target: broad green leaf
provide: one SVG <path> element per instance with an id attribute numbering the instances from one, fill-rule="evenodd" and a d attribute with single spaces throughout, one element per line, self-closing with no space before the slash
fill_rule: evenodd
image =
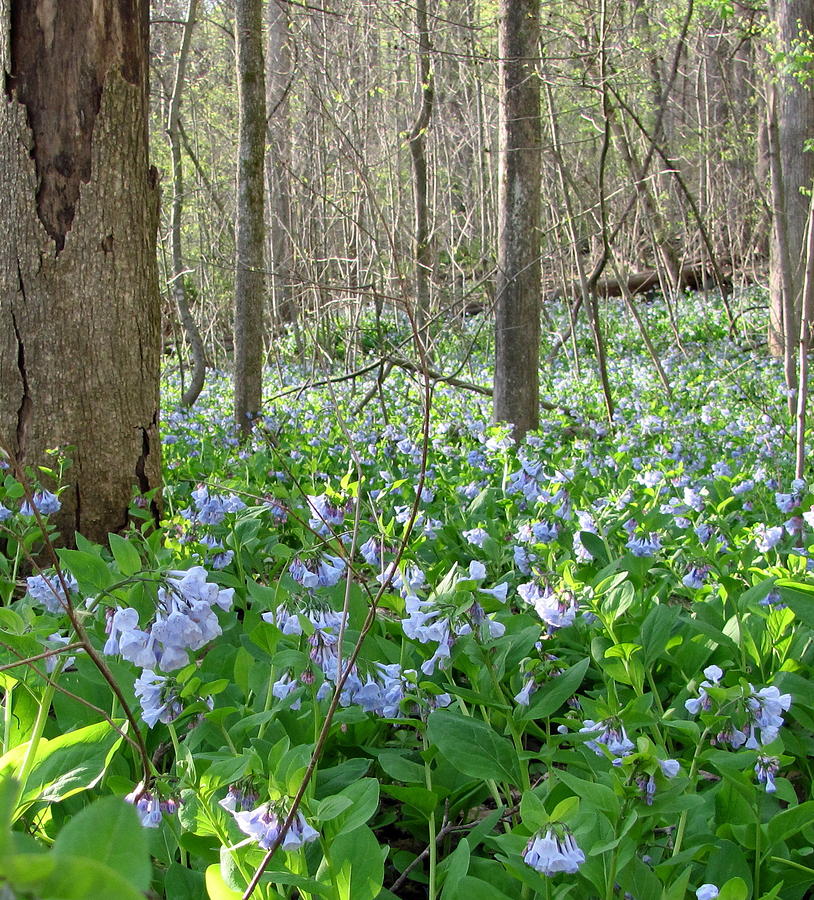
<path id="1" fill-rule="evenodd" d="M 452 897 L 460 880 L 466 875 L 470 862 L 470 849 L 468 841 L 464 838 L 459 843 L 454 852 L 447 858 L 443 875 L 444 880 L 441 900 L 447 900 Z"/>
<path id="2" fill-rule="evenodd" d="M 809 801 L 796 806 L 792 807 L 776 814 L 769 822 L 767 828 L 768 837 L 770 845 L 774 846 L 794 834 L 798 834 L 803 827 L 811 823 L 814 816 L 814 801 Z"/>
<path id="3" fill-rule="evenodd" d="M 106 563 L 97 555 L 79 550 L 62 549 L 57 551 L 61 563 L 73 574 L 77 581 L 81 592 L 90 595 L 94 595 L 107 589 L 114 581 Z"/>
<path id="4" fill-rule="evenodd" d="M 532 695 L 531 702 L 527 710 L 518 712 L 518 718 L 527 719 L 544 719 L 555 713 L 569 698 L 575 694 L 581 684 L 591 660 L 587 657 L 567 669 L 561 674 L 545 683 Z"/>
<path id="5" fill-rule="evenodd" d="M 67 900 L 144 900 L 144 893 L 133 886 L 117 871 L 90 856 L 48 853 L 29 855 L 15 855 L 2 861 L 3 875 L 17 891 L 33 892 L 35 896 Z"/>
<path id="6" fill-rule="evenodd" d="M 395 750 L 382 750 L 376 752 L 377 759 L 383 771 L 392 778 L 407 784 L 417 783 L 424 784 L 426 775 L 424 766 L 406 759 L 403 752 Z"/>
<path id="7" fill-rule="evenodd" d="M 119 535 L 111 533 L 108 538 L 112 554 L 121 573 L 125 576 L 130 576 L 135 574 L 140 571 L 142 567 L 142 563 L 140 555 L 132 543 Z"/>
<path id="8" fill-rule="evenodd" d="M 449 900 L 516 900 L 499 890 L 493 885 L 476 877 L 465 875 L 449 893 Z M 443 900 L 447 900 L 446 894 Z"/>
<path id="9" fill-rule="evenodd" d="M 213 864 L 207 867 L 205 874 L 205 883 L 209 900 L 241 900 L 242 893 L 231 889 L 225 882 L 221 873 L 219 864 Z"/>
<path id="10" fill-rule="evenodd" d="M 814 629 L 814 586 L 789 580 L 781 579 L 776 582 L 775 586 L 779 591 L 783 600 L 793 611 L 798 619 L 810 627 Z"/>
<path id="11" fill-rule="evenodd" d="M 379 783 L 377 779 L 371 778 L 364 778 L 346 787 L 338 796 L 350 799 L 353 803 L 346 812 L 340 814 L 331 821 L 330 826 L 331 833 L 336 836 L 359 829 L 364 823 L 368 821 L 378 808 L 379 802 Z"/>
<path id="12" fill-rule="evenodd" d="M 68 820 L 59 833 L 52 851 L 59 856 L 70 855 L 78 856 L 87 855 L 117 872 L 128 882 L 141 890 L 146 890 L 150 884 L 151 866 L 146 835 L 133 806 L 119 797 L 105 797 L 95 802 Z"/>
<path id="13" fill-rule="evenodd" d="M 384 876 L 384 859 L 388 851 L 387 847 L 381 847 L 372 831 L 365 825 L 342 834 L 331 842 L 330 864 L 337 889 L 337 900 L 376 900 L 382 887 Z"/>
<path id="14" fill-rule="evenodd" d="M 516 753 L 510 742 L 481 720 L 463 716 L 449 709 L 437 709 L 431 713 L 428 721 L 427 732 L 429 740 L 461 773 L 470 777 L 485 780 L 497 779 L 515 784 L 519 782 L 519 771 Z"/>
<path id="15" fill-rule="evenodd" d="M 413 807 L 428 819 L 438 805 L 439 799 L 435 793 L 423 787 L 416 785 L 407 786 L 399 785 L 382 785 L 382 791 L 397 800 L 402 804 Z"/>
<path id="16" fill-rule="evenodd" d="M 641 629 L 641 641 L 644 647 L 644 657 L 645 665 L 649 665 L 656 659 L 662 655 L 680 614 L 679 607 L 658 604 L 653 606 L 643 622 Z"/>
<path id="17" fill-rule="evenodd" d="M 718 900 L 746 900 L 749 895 L 749 889 L 746 882 L 741 877 L 735 877 L 730 879 L 722 886 L 718 895 Z"/>
<path id="18" fill-rule="evenodd" d="M 17 814 L 21 813 L 25 805 L 37 799 L 54 802 L 93 786 L 104 772 L 108 753 L 120 737 L 106 721 L 78 729 L 53 739 L 41 739 L 38 744 L 33 765 L 28 778 Z M 16 777 L 20 773 L 28 746 L 27 742 L 13 749 L 0 758 L 0 777 Z"/>

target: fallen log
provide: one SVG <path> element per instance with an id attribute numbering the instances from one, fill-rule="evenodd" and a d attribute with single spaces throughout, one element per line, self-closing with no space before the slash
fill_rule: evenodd
<path id="1" fill-rule="evenodd" d="M 679 273 L 679 289 L 698 290 L 714 286 L 714 280 L 708 265 L 704 263 L 683 264 Z M 658 269 L 648 269 L 641 272 L 631 273 L 627 278 L 627 291 L 632 295 L 651 293 L 661 287 Z M 594 289 L 596 296 L 606 298 L 623 296 L 623 285 L 616 277 L 597 280 Z M 566 298 L 574 300 L 580 297 L 580 286 L 578 282 L 572 282 L 566 289 L 560 288 L 548 292 L 543 296 L 546 302 L 560 300 Z M 725 286 L 731 287 L 731 282 L 728 278 Z"/>

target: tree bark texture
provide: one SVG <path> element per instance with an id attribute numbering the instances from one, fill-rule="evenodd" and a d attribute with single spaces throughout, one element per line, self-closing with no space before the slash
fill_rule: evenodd
<path id="1" fill-rule="evenodd" d="M 769 111 L 769 152 L 772 188 L 772 212 L 773 224 L 770 251 L 770 316 L 769 339 L 770 350 L 777 356 L 785 356 L 787 369 L 791 363 L 788 356 L 796 354 L 805 266 L 805 231 L 808 218 L 808 198 L 800 191 L 811 187 L 814 176 L 814 154 L 803 150 L 805 141 L 814 136 L 814 93 L 790 74 L 781 74 L 770 88 L 770 98 L 775 100 Z M 814 31 L 814 5 L 808 0 L 775 0 L 769 7 L 777 32 L 778 49 L 789 54 L 796 43 Z M 784 282 L 788 282 L 788 289 L 784 291 Z"/>
<path id="2" fill-rule="evenodd" d="M 414 235 L 413 254 L 415 274 L 415 298 L 416 320 L 423 347 L 428 347 L 428 336 L 426 331 L 430 302 L 430 276 L 432 264 L 428 202 L 428 168 L 426 156 L 426 135 L 432 112 L 434 93 L 430 56 L 431 50 L 426 0 L 416 0 L 416 27 L 418 39 L 418 53 L 416 69 L 417 92 L 420 98 L 417 113 L 408 138 L 413 172 L 414 216 Z"/>
<path id="3" fill-rule="evenodd" d="M 0 0 L 0 53 L 6 96 L 0 117 L 0 227 L 5 238 L 0 246 L 0 442 L 25 466 L 54 465 L 46 450 L 64 447 L 72 462 L 56 523 L 69 542 L 75 530 L 96 541 L 126 526 L 134 485 L 142 494 L 160 486 L 160 447 L 158 433 L 160 313 L 155 246 L 158 215 L 157 174 L 148 164 L 147 119 L 148 0 Z"/>
<path id="4" fill-rule="evenodd" d="M 265 291 L 264 258 L 264 166 L 266 123 L 264 66 L 262 43 L 262 0 L 236 0 L 236 55 L 239 109 L 239 137 L 237 181 L 235 308 L 234 336 L 235 340 L 235 421 L 243 433 L 247 435 L 262 406 L 262 372 L 264 353 L 264 313 Z"/>
<path id="5" fill-rule="evenodd" d="M 540 34 L 539 0 L 501 0 L 499 11 L 500 100 L 499 145 L 498 240 L 496 288 L 494 419 L 514 424 L 514 435 L 518 440 L 539 425 L 539 358 L 541 269 L 540 265 L 541 163 L 540 83 L 537 73 L 538 45 Z"/>
<path id="6" fill-rule="evenodd" d="M 204 385 L 206 368 L 205 350 L 200 331 L 190 308 L 185 285 L 186 272 L 182 244 L 182 221 L 184 201 L 183 167 L 181 149 L 180 118 L 181 100 L 185 82 L 186 68 L 197 11 L 198 0 L 189 0 L 180 48 L 178 54 L 175 76 L 167 123 L 167 133 L 171 155 L 173 179 L 173 189 L 170 222 L 170 238 L 172 262 L 172 294 L 175 300 L 182 326 L 191 351 L 192 365 L 191 382 L 182 395 L 182 405 L 191 407 L 199 396 Z"/>
<path id="7" fill-rule="evenodd" d="M 276 326 L 295 323 L 298 313 L 292 286 L 294 256 L 293 251 L 290 176 L 291 154 L 291 127 L 289 98 L 293 75 L 290 41 L 288 7 L 282 0 L 268 0 L 268 28 L 266 69 L 267 107 L 267 136 L 269 151 L 267 156 L 268 216 L 271 280 L 274 321 Z"/>

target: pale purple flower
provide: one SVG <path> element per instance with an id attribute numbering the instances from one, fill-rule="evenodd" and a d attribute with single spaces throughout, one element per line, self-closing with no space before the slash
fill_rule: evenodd
<path id="1" fill-rule="evenodd" d="M 778 757 L 764 755 L 760 754 L 758 757 L 754 768 L 758 783 L 765 785 L 765 793 L 773 793 L 777 790 L 774 777 L 779 769 L 780 761 Z"/>
<path id="2" fill-rule="evenodd" d="M 525 863 L 546 876 L 551 876 L 559 872 L 573 874 L 577 872 L 581 864 L 585 862 L 585 856 L 583 852 L 578 846 L 571 833 L 567 831 L 561 836 L 553 828 L 548 828 L 544 835 L 539 833 L 530 839 L 523 854 L 523 859 Z"/>
<path id="3" fill-rule="evenodd" d="M 539 616 L 552 630 L 572 625 L 575 619 L 578 607 L 576 600 L 570 592 L 564 592 L 560 595 L 556 594 L 547 584 L 543 589 L 537 582 L 532 581 L 518 586 L 517 591 L 521 598 L 527 603 L 533 606 Z"/>
<path id="4" fill-rule="evenodd" d="M 586 741 L 586 746 L 592 750 L 597 756 L 604 756 L 603 747 L 609 751 L 613 757 L 619 758 L 629 755 L 636 747 L 628 737 L 623 725 L 616 719 L 612 718 L 598 722 L 589 719 L 584 721 L 579 733 L 598 733 L 596 738 Z"/>
<path id="5" fill-rule="evenodd" d="M 479 527 L 463 532 L 462 535 L 469 543 L 480 548 L 484 545 L 489 536 L 488 532 L 480 527 Z"/>
<path id="6" fill-rule="evenodd" d="M 767 552 L 775 547 L 783 537 L 783 526 L 778 526 L 768 527 L 764 524 L 757 524 L 754 529 L 755 541 L 755 545 L 760 552 Z"/>
<path id="7" fill-rule="evenodd" d="M 36 510 L 40 515 L 45 516 L 58 512 L 61 507 L 61 503 L 55 494 L 47 490 L 42 490 L 34 493 L 32 499 L 33 503 L 29 503 L 27 499 L 22 502 L 20 509 L 20 514 L 29 517 L 33 517 Z"/>
<path id="8" fill-rule="evenodd" d="M 36 601 L 44 606 L 49 613 L 58 614 L 65 612 L 68 604 L 68 600 L 63 589 L 63 581 L 69 592 L 76 591 L 78 586 L 75 578 L 69 572 L 62 572 L 62 580 L 54 573 L 36 575 L 27 577 L 26 581 L 28 594 Z"/>
<path id="9" fill-rule="evenodd" d="M 697 900 L 715 900 L 719 894 L 719 889 L 713 884 L 709 883 L 705 883 L 696 890 L 696 894 Z"/>

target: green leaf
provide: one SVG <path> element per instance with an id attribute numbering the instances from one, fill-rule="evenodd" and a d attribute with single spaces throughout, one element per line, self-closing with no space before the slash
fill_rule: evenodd
<path id="1" fill-rule="evenodd" d="M 388 847 L 381 847 L 372 831 L 366 825 L 342 834 L 331 842 L 330 866 L 333 871 L 338 900 L 375 900 L 381 891 L 384 877 L 384 859 L 388 851 Z"/>
<path id="2" fill-rule="evenodd" d="M 51 802 L 57 801 L 93 786 L 104 772 L 109 751 L 121 738 L 106 721 L 81 728 L 50 740 L 43 738 L 38 743 L 33 766 L 28 777 L 17 816 L 22 812 L 26 804 L 38 799 Z M 11 750 L 0 758 L 0 777 L 15 777 L 19 775 L 28 746 L 26 742 Z"/>
<path id="3" fill-rule="evenodd" d="M 718 900 L 746 900 L 749 895 L 749 890 L 745 881 L 739 877 L 735 877 L 730 879 L 722 886 L 718 895 Z"/>
<path id="4" fill-rule="evenodd" d="M 97 555 L 79 550 L 59 549 L 57 552 L 61 563 L 73 574 L 77 581 L 81 592 L 88 595 L 94 595 L 107 589 L 113 582 L 113 578 L 105 562 Z"/>
<path id="5" fill-rule="evenodd" d="M 518 712 L 518 718 L 525 719 L 541 719 L 549 717 L 557 711 L 570 697 L 574 695 L 581 684 L 591 660 L 587 657 L 567 669 L 561 674 L 542 685 L 532 696 L 531 702 L 527 710 Z"/>
<path id="6" fill-rule="evenodd" d="M 678 607 L 659 604 L 653 606 L 642 624 L 641 631 L 641 640 L 644 647 L 644 660 L 646 667 L 663 654 L 679 616 L 680 612 Z"/>
<path id="7" fill-rule="evenodd" d="M 382 791 L 405 805 L 411 806 L 428 819 L 438 805 L 438 795 L 423 787 L 415 785 L 408 786 L 396 785 L 382 785 Z"/>
<path id="8" fill-rule="evenodd" d="M 164 878 L 164 889 L 165 895 L 173 900 L 199 900 L 204 894 L 205 879 L 202 872 L 190 869 L 174 861 L 169 867 Z"/>
<path id="9" fill-rule="evenodd" d="M 482 780 L 502 780 L 515 784 L 519 782 L 518 760 L 513 746 L 483 721 L 462 715 L 447 709 L 437 709 L 431 713 L 428 721 L 427 732 L 430 743 L 438 748 L 441 754 L 454 765 L 463 775 Z"/>
<path id="10" fill-rule="evenodd" d="M 135 574 L 141 570 L 142 566 L 140 555 L 132 543 L 119 535 L 113 533 L 109 533 L 108 538 L 112 554 L 121 573 L 125 576 L 130 576 Z"/>
<path id="11" fill-rule="evenodd" d="M 622 616 L 633 603 L 635 596 L 635 590 L 633 584 L 629 581 L 625 581 L 620 584 L 609 591 L 601 598 L 600 607 L 604 615 L 608 616 L 613 621 Z"/>
<path id="12" fill-rule="evenodd" d="M 14 855 L 3 860 L 3 876 L 19 892 L 33 892 L 37 897 L 56 898 L 60 900 L 86 900 L 91 897 L 95 900 L 144 900 L 144 893 L 137 889 L 115 870 L 93 858 L 87 856 L 50 853 Z"/>
<path id="13" fill-rule="evenodd" d="M 425 767 L 406 759 L 403 752 L 395 750 L 388 749 L 375 751 L 379 764 L 384 772 L 392 778 L 407 784 L 416 783 L 423 784 L 425 780 Z"/>
<path id="14" fill-rule="evenodd" d="M 66 822 L 55 841 L 53 852 L 57 855 L 90 856 L 96 861 L 119 873 L 123 878 L 135 887 L 143 891 L 148 888 L 151 876 L 151 865 L 146 835 L 133 806 L 119 797 L 107 797 L 96 801 Z"/>
<path id="15" fill-rule="evenodd" d="M 464 838 L 460 842 L 453 853 L 445 861 L 444 879 L 441 900 L 449 900 L 455 892 L 458 883 L 468 872 L 470 861 L 470 849 L 468 841 Z"/>
<path id="16" fill-rule="evenodd" d="M 783 841 L 791 835 L 798 834 L 803 827 L 809 824 L 814 816 L 814 801 L 809 801 L 777 813 L 769 822 L 767 828 L 769 843 L 773 846 Z"/>
<path id="17" fill-rule="evenodd" d="M 514 900 L 491 884 L 473 876 L 465 875 L 449 894 L 449 900 Z M 446 894 L 443 900 L 447 900 Z"/>
<path id="18" fill-rule="evenodd" d="M 364 778 L 346 787 L 338 796 L 348 798 L 353 802 L 348 811 L 339 815 L 331 821 L 330 828 L 334 836 L 357 830 L 377 811 L 379 803 L 379 783 L 377 779 L 371 778 Z"/>
<path id="19" fill-rule="evenodd" d="M 578 534 L 583 545 L 592 555 L 598 563 L 603 565 L 607 563 L 607 549 L 602 539 L 597 535 L 591 532 L 582 531 Z"/>
<path id="20" fill-rule="evenodd" d="M 776 582 L 775 586 L 779 591 L 783 600 L 792 610 L 800 621 L 814 629 L 814 586 L 782 579 Z"/>
<path id="21" fill-rule="evenodd" d="M 219 864 L 213 864 L 207 867 L 205 874 L 205 883 L 209 900 L 241 900 L 242 893 L 231 889 L 226 883 L 221 873 Z"/>

